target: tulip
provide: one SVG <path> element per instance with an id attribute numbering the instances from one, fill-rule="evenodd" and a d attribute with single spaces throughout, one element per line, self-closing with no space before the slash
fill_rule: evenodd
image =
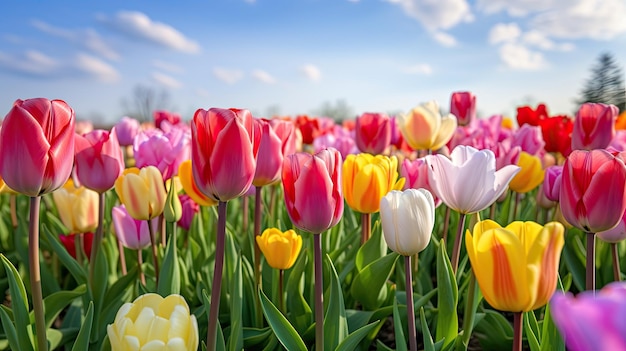
<path id="1" fill-rule="evenodd" d="M 545 142 L 545 150 L 548 152 L 558 152 L 565 157 L 566 157 L 570 154 L 572 149 L 571 146 L 573 123 L 570 117 L 566 116 L 554 116 L 541 121 L 540 126 L 542 130 L 543 139 Z"/>
<path id="2" fill-rule="evenodd" d="M 190 311 L 188 304 L 182 296 L 175 294 L 170 295 L 164 298 L 157 294 L 147 293 L 138 297 L 131 303 L 126 303 L 118 310 L 113 324 L 107 325 L 107 331 L 112 351 L 159 350 L 185 351 L 197 349 L 199 343 L 198 328 L 196 318 Z"/>
<path id="3" fill-rule="evenodd" d="M 364 153 L 356 155 L 348 155 L 343 164 L 343 184 L 342 188 L 347 204 L 356 211 L 369 214 L 378 212 L 380 208 L 380 201 L 386 194 L 392 190 L 400 190 L 404 186 L 405 178 L 399 178 L 398 171 L 398 162 L 395 156 L 390 157 L 379 155 L 375 156 Z"/>
<path id="4" fill-rule="evenodd" d="M 118 206 L 114 206 L 112 210 L 112 218 L 117 238 L 122 243 L 124 247 L 135 250 L 141 250 L 149 246 L 151 242 L 150 235 L 150 231 L 148 225 L 148 221 L 135 219 L 129 213 L 125 205 Z M 158 228 L 158 218 L 155 218 L 150 221 L 153 231 Z"/>
<path id="5" fill-rule="evenodd" d="M 555 165 L 547 168 L 546 167 L 543 186 L 543 190 L 547 199 L 551 201 L 559 201 L 560 192 L 563 167 L 562 165 Z"/>
<path id="6" fill-rule="evenodd" d="M 288 230 L 283 232 L 276 228 L 268 228 L 260 235 L 256 237 L 256 241 L 270 266 L 275 269 L 285 270 L 291 268 L 297 259 L 302 247 L 302 237 L 293 230 Z"/>
<path id="7" fill-rule="evenodd" d="M 65 186 L 52 193 L 53 199 L 56 205 L 61 221 L 71 234 L 80 233 L 92 232 L 98 225 L 98 210 L 99 198 L 98 193 L 85 187 L 76 187 L 70 178 L 65 185 Z"/>
<path id="8" fill-rule="evenodd" d="M 535 199 L 536 199 L 536 204 L 540 207 L 544 209 L 549 209 L 554 208 L 557 204 L 558 203 L 547 198 L 543 189 L 543 184 L 539 184 L 539 190 L 537 191 Z"/>
<path id="9" fill-rule="evenodd" d="M 614 105 L 610 105 L 599 103 L 585 103 L 580 106 L 575 119 L 572 134 L 572 149 L 577 150 L 585 149 L 583 150 L 604 149 L 609 145 L 616 133 L 615 128 L 615 122 L 620 110 Z"/>
<path id="10" fill-rule="evenodd" d="M 518 193 L 526 193 L 534 189 L 544 181 L 544 171 L 542 167 L 541 159 L 528 153 L 522 151 L 517 164 L 520 168 L 520 170 L 512 179 L 509 184 L 510 189 Z"/>
<path id="11" fill-rule="evenodd" d="M 606 231 L 596 232 L 597 236 L 603 241 L 609 243 L 611 251 L 613 270 L 614 276 L 614 280 L 617 281 L 621 280 L 621 275 L 619 259 L 620 257 L 618 250 L 618 243 L 626 239 L 626 211 L 622 216 L 622 217 L 619 223 L 613 228 Z"/>
<path id="12" fill-rule="evenodd" d="M 457 120 L 455 116 L 451 114 L 443 115 L 440 114 L 438 104 L 434 101 L 429 101 L 418 106 L 407 114 L 400 114 L 397 119 L 401 133 L 408 144 L 415 150 L 437 150 L 444 146 L 451 138 L 457 126 Z"/>
<path id="13" fill-rule="evenodd" d="M 59 238 L 61 242 L 68 252 L 73 258 L 77 259 L 76 239 L 79 234 L 74 234 L 66 235 L 60 234 Z M 91 258 L 91 251 L 94 234 L 89 232 L 84 234 L 83 243 L 83 249 L 88 259 Z"/>
<path id="14" fill-rule="evenodd" d="M 620 282 L 615 282 L 609 284 L 596 293 L 589 291 L 582 292 L 575 297 L 570 293 L 558 293 L 553 296 L 550 302 L 550 312 L 556 326 L 563 338 L 567 349 L 573 351 L 600 350 L 626 350 L 626 324 L 623 317 L 626 312 L 626 283 Z"/>
<path id="15" fill-rule="evenodd" d="M 457 119 L 459 125 L 464 126 L 470 124 L 476 117 L 476 97 L 473 93 L 469 92 L 454 92 L 451 97 L 450 107 L 450 111 Z"/>
<path id="16" fill-rule="evenodd" d="M 154 129 L 139 133 L 134 139 L 133 149 L 136 167 L 141 168 L 150 165 L 157 167 L 161 173 L 164 180 L 167 180 L 176 175 L 180 164 L 191 157 L 190 134 L 181 128 L 174 127 L 167 131 L 163 131 L 159 129 Z"/>
<path id="17" fill-rule="evenodd" d="M 253 147 L 254 137 L 253 118 L 248 110 L 212 108 L 207 111 L 202 109 L 197 110 L 192 121 L 192 167 L 194 180 L 199 190 L 207 196 L 215 200 L 224 202 L 243 195 L 252 183 L 254 177 L 256 165 L 256 153 Z"/>
<path id="18" fill-rule="evenodd" d="M 537 106 L 536 110 L 534 110 L 529 106 L 523 106 L 517 108 L 517 115 L 516 117 L 518 124 L 520 127 L 526 124 L 533 126 L 541 125 L 542 121 L 548 118 L 548 113 L 546 105 L 542 103 Z"/>
<path id="19" fill-rule="evenodd" d="M 125 205 L 128 212 L 133 218 L 140 220 L 148 220 L 159 216 L 163 211 L 165 205 L 166 193 L 164 183 L 161 174 L 157 168 L 153 166 L 148 166 L 141 169 L 133 168 L 126 169 L 123 174 L 119 177 L 115 183 L 115 190 L 119 198 L 121 203 Z"/>
<path id="20" fill-rule="evenodd" d="M 76 176 L 82 186 L 100 193 L 104 193 L 113 187 L 117 178 L 121 175 L 125 167 L 124 162 L 124 157 L 117 138 L 115 126 L 111 131 L 99 130 L 95 130 L 87 134 L 75 136 L 75 168 Z"/>
<path id="21" fill-rule="evenodd" d="M 3 121 L 0 131 L 0 174 L 7 185 L 13 190 L 31 197 L 36 197 L 53 191 L 63 186 L 70 176 L 74 161 L 74 126 L 75 122 L 74 113 L 71 107 L 61 100 L 50 100 L 43 98 L 16 100 L 12 108 Z"/>
<path id="22" fill-rule="evenodd" d="M 303 153 L 297 153 L 284 158 L 282 173 L 282 181 L 284 189 L 284 197 L 288 213 L 293 224 L 299 229 L 313 233 L 318 234 L 332 227 L 338 223 L 343 213 L 344 201 L 341 184 L 341 167 L 342 157 L 336 149 L 325 149 L 314 155 Z"/>
<path id="23" fill-rule="evenodd" d="M 139 121 L 133 118 L 125 116 L 118 121 L 115 126 L 117 138 L 121 146 L 129 146 L 133 145 L 135 136 L 139 133 L 141 127 Z"/>
<path id="24" fill-rule="evenodd" d="M 283 158 L 282 147 L 282 142 L 272 127 L 268 120 L 258 119 L 254 119 L 254 137 L 259 139 L 258 144 L 257 163 L 254 178 L 252 183 L 255 187 L 259 187 L 277 182 L 280 178 Z"/>
<path id="25" fill-rule="evenodd" d="M 389 115 L 382 113 L 363 113 L 362 115 L 356 118 L 355 131 L 355 139 L 357 147 L 361 152 L 373 154 L 382 154 L 386 148 L 390 145 L 391 139 L 391 127 Z"/>
<path id="26" fill-rule="evenodd" d="M 193 175 L 191 160 L 184 160 L 180 165 L 178 171 L 178 175 L 183 189 L 186 194 L 193 199 L 193 201 L 202 206 L 213 206 L 217 204 L 216 201 L 208 197 L 199 190 L 194 180 Z"/>
<path id="27" fill-rule="evenodd" d="M 158 110 L 153 112 L 153 117 L 155 125 L 156 128 L 161 129 L 162 127 L 162 123 L 166 121 L 172 125 L 175 125 L 181 123 L 181 118 L 179 114 L 178 114 L 163 110 Z"/>
<path id="28" fill-rule="evenodd" d="M 544 151 L 545 142 L 544 142 L 541 128 L 538 126 L 532 126 L 525 124 L 513 134 L 512 142 L 511 147 L 520 146 L 523 152 L 536 156 L 540 156 Z"/>
<path id="29" fill-rule="evenodd" d="M 434 193 L 429 182 L 429 168 L 425 159 L 426 158 L 419 158 L 412 161 L 408 159 L 403 160 L 400 170 L 400 176 L 407 180 L 406 181 L 402 190 L 422 188 L 429 191 L 433 196 L 435 207 L 437 207 L 443 202 Z"/>
<path id="30" fill-rule="evenodd" d="M 179 197 L 182 207 L 182 214 L 181 218 L 177 222 L 179 226 L 188 231 L 190 228 L 192 223 L 195 216 L 200 210 L 199 206 L 191 197 L 186 194 L 180 194 Z"/>
<path id="31" fill-rule="evenodd" d="M 300 115 L 296 117 L 295 122 L 296 127 L 299 129 L 302 135 L 302 140 L 304 144 L 311 145 L 314 139 L 324 134 L 333 129 L 335 123 L 331 120 L 313 117 L 310 117 L 306 115 Z"/>
<path id="32" fill-rule="evenodd" d="M 280 139 L 282 144 L 281 149 L 283 156 L 289 155 L 295 153 L 302 145 L 298 146 L 298 140 L 297 129 L 293 122 L 289 120 L 283 120 L 275 118 L 269 121 L 271 125 L 273 130 Z"/>

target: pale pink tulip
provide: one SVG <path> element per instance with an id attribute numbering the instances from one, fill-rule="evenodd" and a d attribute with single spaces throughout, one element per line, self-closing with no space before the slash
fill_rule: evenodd
<path id="1" fill-rule="evenodd" d="M 105 192 L 113 187 L 116 180 L 122 173 L 125 167 L 123 154 L 117 139 L 115 126 L 111 131 L 99 130 L 95 130 L 82 136 L 77 134 L 75 137 L 75 173 L 82 186 L 100 193 Z"/>

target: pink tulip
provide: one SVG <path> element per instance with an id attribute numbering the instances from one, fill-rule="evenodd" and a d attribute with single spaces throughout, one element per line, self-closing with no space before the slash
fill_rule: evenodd
<path id="1" fill-rule="evenodd" d="M 604 149 L 609 145 L 615 135 L 615 121 L 619 113 L 618 108 L 614 105 L 610 105 L 599 103 L 585 103 L 580 106 L 575 119 L 572 134 L 572 141 L 571 145 L 573 150 L 583 150 Z"/>
<path id="2" fill-rule="evenodd" d="M 336 125 L 332 130 L 332 131 L 317 137 L 313 140 L 313 145 L 315 152 L 317 152 L 329 148 L 337 149 L 341 154 L 342 158 L 345 159 L 350 154 L 355 154 L 359 152 L 358 148 L 356 147 L 356 143 L 353 136 L 353 132 L 350 132 L 343 127 Z"/>
<path id="3" fill-rule="evenodd" d="M 450 112 L 457 117 L 458 125 L 463 126 L 470 124 L 476 117 L 476 97 L 473 93 L 469 92 L 454 92 L 451 97 Z"/>
<path id="4" fill-rule="evenodd" d="M 163 110 L 158 110 L 153 112 L 153 116 L 155 125 L 155 127 L 161 129 L 161 124 L 165 121 L 169 122 L 170 124 L 175 125 L 181 122 L 181 118 L 179 114 L 178 114 Z"/>
<path id="5" fill-rule="evenodd" d="M 123 154 L 117 139 L 115 126 L 111 131 L 99 130 L 95 130 L 83 136 L 79 135 L 75 135 L 75 168 L 76 176 L 82 186 L 100 193 L 105 192 L 113 187 L 116 179 L 121 175 L 125 167 Z"/>
<path id="6" fill-rule="evenodd" d="M 429 182 L 434 192 L 448 207 L 462 214 L 469 214 L 484 210 L 494 202 L 508 189 L 508 185 L 511 180 L 519 171 L 520 167 L 513 165 L 506 166 L 497 171 L 495 155 L 489 150 L 478 150 L 472 147 L 459 145 L 452 152 L 449 159 L 442 155 L 431 155 L 424 157 L 430 169 L 429 174 Z"/>
<path id="7" fill-rule="evenodd" d="M 181 163 L 191 157 L 191 153 L 190 134 L 179 128 L 172 128 L 166 132 L 159 129 L 153 129 L 141 132 L 135 137 L 133 148 L 136 163 L 136 167 L 140 168 L 151 165 L 157 167 L 161 173 L 164 180 L 168 180 L 173 176 L 177 175 L 178 169 Z"/>
<path id="8" fill-rule="evenodd" d="M 135 136 L 138 134 L 141 129 L 139 121 L 135 119 L 125 116 L 116 123 L 115 128 L 119 143 L 122 146 L 128 146 L 133 145 Z"/>
<path id="9" fill-rule="evenodd" d="M 178 222 L 177 222 L 180 227 L 186 230 L 189 230 L 194 217 L 200 210 L 199 206 L 192 198 L 185 194 L 178 195 L 181 202 L 182 210 L 182 216 Z"/>
<path id="10" fill-rule="evenodd" d="M 547 168 L 546 167 L 543 186 L 543 191 L 547 199 L 551 201 L 559 201 L 563 168 L 563 166 L 555 165 Z"/>
<path id="11" fill-rule="evenodd" d="M 373 155 L 382 154 L 386 148 L 390 145 L 391 139 L 391 123 L 389 116 L 383 113 L 363 113 L 362 115 L 356 118 L 355 133 L 355 138 L 358 149 L 362 152 L 373 154 Z"/>
<path id="12" fill-rule="evenodd" d="M 254 131 L 255 139 L 258 139 L 258 148 L 256 170 L 252 184 L 257 187 L 268 185 L 277 182 L 280 178 L 283 159 L 282 146 L 282 142 L 272 127 L 268 120 L 260 119 L 254 119 Z"/>
<path id="13" fill-rule="evenodd" d="M 246 192 L 251 185 L 254 177 L 256 165 L 256 154 L 254 148 L 254 135 L 253 118 L 248 110 L 212 108 L 208 110 L 198 109 L 194 115 L 191 127 L 192 135 L 192 168 L 194 180 L 199 190 L 207 196 L 217 201 L 227 201 L 240 196 Z"/>
<path id="14" fill-rule="evenodd" d="M 617 243 L 626 239 L 626 211 L 622 216 L 620 221 L 619 221 L 618 225 L 613 228 L 606 231 L 601 231 L 596 233 L 598 237 L 602 240 L 606 242 L 613 243 Z"/>
<path id="15" fill-rule="evenodd" d="M 557 204 L 557 202 L 551 200 L 546 197 L 545 193 L 544 189 L 543 191 L 544 184 L 540 184 L 535 198 L 536 200 L 537 205 L 543 208 L 547 209 L 554 208 Z"/>
<path id="16" fill-rule="evenodd" d="M 112 207 L 112 218 L 116 236 L 123 246 L 131 249 L 140 250 L 149 246 L 151 242 L 150 239 L 150 233 L 147 221 L 145 220 L 137 220 L 130 216 L 124 205 Z M 158 227 L 158 216 L 149 221 L 154 233 Z"/>
<path id="17" fill-rule="evenodd" d="M 344 203 L 341 174 L 342 166 L 342 159 L 340 153 L 333 148 L 323 150 L 313 155 L 306 153 L 298 153 L 285 157 L 283 162 L 282 177 L 286 207 L 292 222 L 299 229 L 313 233 L 318 234 L 332 227 L 338 223 L 343 213 Z"/>
<path id="18" fill-rule="evenodd" d="M 419 158 L 412 161 L 408 159 L 404 159 L 400 169 L 400 176 L 406 179 L 406 181 L 403 190 L 412 189 L 418 189 L 422 188 L 429 191 L 433 196 L 435 207 L 438 207 L 442 202 L 434 193 L 429 183 L 429 168 L 425 159 L 423 158 Z"/>
<path id="19" fill-rule="evenodd" d="M 565 162 L 561 182 L 560 196 L 559 197 L 561 210 L 566 221 L 572 225 L 589 233 L 595 233 L 613 228 L 618 224 L 626 207 L 626 167 L 620 155 L 615 156 L 602 148 L 590 151 L 574 150 L 568 157 Z"/>
<path id="20" fill-rule="evenodd" d="M 499 170 L 508 165 L 517 165 L 522 149 L 520 146 L 513 146 L 510 139 L 506 139 L 488 148 L 493 152 L 496 159 L 496 170 Z"/>
<path id="21" fill-rule="evenodd" d="M 541 127 L 537 126 L 532 126 L 528 124 L 525 124 L 520 128 L 513 134 L 512 141 L 512 146 L 520 146 L 523 151 L 534 156 L 538 156 L 541 157 L 541 155 L 544 151 L 545 141 L 544 143 Z"/>
<path id="22" fill-rule="evenodd" d="M 17 192 L 33 197 L 51 192 L 63 186 L 70 176 L 74 161 L 74 128 L 75 121 L 74 112 L 71 107 L 61 100 L 50 100 L 43 98 L 16 100 L 12 108 L 4 119 L 0 133 L 0 174 L 7 186 Z"/>
<path id="23" fill-rule="evenodd" d="M 281 148 L 283 156 L 294 154 L 297 150 L 301 149 L 302 140 L 300 135 L 300 141 L 298 146 L 298 137 L 297 132 L 298 130 L 293 122 L 289 120 L 283 120 L 275 118 L 270 120 L 272 128 L 276 134 L 280 139 L 282 143 L 282 147 Z"/>

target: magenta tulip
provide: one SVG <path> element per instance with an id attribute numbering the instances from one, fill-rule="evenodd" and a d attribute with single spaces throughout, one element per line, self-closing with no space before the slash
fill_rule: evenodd
<path id="1" fill-rule="evenodd" d="M 298 153 L 285 157 L 282 170 L 282 179 L 284 190 L 284 195 L 287 211 L 293 224 L 299 229 L 318 234 L 332 227 L 338 223 L 343 213 L 344 201 L 342 191 L 342 182 L 341 178 L 342 160 L 340 153 L 333 148 L 323 150 L 314 155 L 306 153 Z"/>
<path id="2" fill-rule="evenodd" d="M 473 93 L 469 92 L 454 92 L 451 97 L 450 112 L 457 117 L 458 125 L 463 126 L 470 124 L 476 117 L 476 97 Z"/>
<path id="3" fill-rule="evenodd" d="M 256 170 L 252 184 L 257 187 L 268 185 L 276 182 L 280 180 L 283 159 L 282 146 L 282 141 L 275 132 L 268 120 L 260 119 L 254 119 L 254 130 L 255 139 L 258 139 L 258 148 Z"/>
<path id="4" fill-rule="evenodd" d="M 159 129 L 153 129 L 139 133 L 135 138 L 133 147 L 134 155 L 136 162 L 136 167 L 140 168 L 151 165 L 157 167 L 161 173 L 164 180 L 168 180 L 173 176 L 177 175 L 180 164 L 191 157 L 191 153 L 190 134 L 181 128 L 173 127 L 166 132 Z"/>
<path id="5" fill-rule="evenodd" d="M 182 217 L 178 220 L 177 224 L 182 228 L 186 230 L 189 230 L 196 214 L 200 211 L 200 207 L 192 198 L 185 194 L 183 194 L 178 196 L 181 203 L 182 209 Z"/>
<path id="6" fill-rule="evenodd" d="M 559 201 L 563 168 L 563 166 L 557 165 L 546 168 L 544 177 L 543 190 L 546 198 L 551 201 Z"/>
<path id="7" fill-rule="evenodd" d="M 125 167 L 123 154 L 117 139 L 115 126 L 111 131 L 99 130 L 95 130 L 82 136 L 77 134 L 75 137 L 75 168 L 76 176 L 82 186 L 100 193 L 103 193 L 112 188 L 116 180 L 122 173 Z"/>
<path id="8" fill-rule="evenodd" d="M 128 146 L 133 145 L 134 139 L 141 129 L 141 126 L 138 120 L 125 116 L 118 121 L 115 126 L 118 141 L 121 146 Z"/>
<path id="9" fill-rule="evenodd" d="M 615 121 L 619 113 L 619 109 L 614 105 L 610 105 L 599 103 L 585 103 L 580 106 L 575 119 L 573 128 L 571 145 L 573 150 L 583 150 L 604 149 L 610 144 L 615 134 Z"/>
<path id="10" fill-rule="evenodd" d="M 520 128 L 513 134 L 512 141 L 512 147 L 520 146 L 522 151 L 532 155 L 541 157 L 541 154 L 545 152 L 544 150 L 545 142 L 544 142 L 541 128 L 538 126 L 532 126 L 528 124 L 525 124 Z"/>
<path id="11" fill-rule="evenodd" d="M 362 152 L 373 154 L 373 155 L 382 154 L 390 144 L 391 140 L 391 121 L 388 115 L 383 113 L 363 113 L 362 115 L 356 118 L 355 133 L 355 138 L 358 149 Z"/>
<path id="12" fill-rule="evenodd" d="M 224 202 L 238 197 L 244 194 L 251 185 L 254 177 L 256 165 L 256 155 L 254 145 L 254 132 L 252 115 L 248 110 L 212 108 L 208 110 L 198 109 L 194 116 L 191 127 L 192 135 L 192 168 L 194 180 L 200 191 L 214 200 Z"/>
<path id="13" fill-rule="evenodd" d="M 597 236 L 602 240 L 609 243 L 617 243 L 626 239 L 626 210 L 617 226 L 605 231 L 597 232 Z"/>
<path id="14" fill-rule="evenodd" d="M 150 231 L 148 227 L 148 221 L 144 220 L 137 220 L 130 216 L 124 205 L 112 207 L 112 218 L 117 238 L 123 245 L 123 246 L 131 249 L 140 250 L 149 246 L 151 242 L 150 239 Z M 158 217 L 156 217 L 150 221 L 154 233 L 157 231 L 158 225 Z"/>
<path id="15" fill-rule="evenodd" d="M 353 134 L 342 126 L 337 125 L 332 128 L 332 131 L 317 137 L 313 140 L 313 145 L 315 153 L 328 148 L 333 148 L 339 151 L 343 160 L 350 154 L 355 154 L 359 152 L 354 139 Z"/>
<path id="16" fill-rule="evenodd" d="M 270 120 L 272 128 L 276 134 L 281 140 L 282 144 L 281 148 L 283 156 L 294 154 L 298 149 L 298 142 L 297 129 L 293 122 L 289 120 L 283 120 L 275 118 Z M 301 139 L 300 142 L 301 145 Z"/>
<path id="17" fill-rule="evenodd" d="M 418 189 L 422 188 L 429 191 L 433 196 L 434 204 L 437 208 L 442 202 L 434 193 L 429 182 L 429 168 L 425 158 L 419 158 L 412 161 L 405 158 L 400 168 L 400 176 L 406 179 L 406 181 L 403 190 L 412 189 Z"/>
<path id="18" fill-rule="evenodd" d="M 559 199 L 562 213 L 567 222 L 580 229 L 590 233 L 595 233 L 613 228 L 618 224 L 626 207 L 626 167 L 622 158 L 618 155 L 614 155 L 603 149 L 597 149 L 590 151 L 575 150 L 566 159 L 561 180 L 561 186 Z"/>
<path id="19" fill-rule="evenodd" d="M 181 123 L 181 118 L 179 114 L 178 114 L 163 110 L 158 110 L 153 112 L 153 116 L 155 125 L 155 127 L 160 129 L 162 128 L 161 124 L 165 121 L 169 122 L 170 124 L 175 125 L 179 123 Z"/>
<path id="20" fill-rule="evenodd" d="M 17 100 L 3 121 L 0 133 L 0 174 L 7 186 L 15 191 L 32 197 L 36 197 L 53 191 L 63 186 L 70 176 L 74 162 L 74 129 L 75 119 L 73 109 L 62 100 L 50 100 L 43 98 Z"/>

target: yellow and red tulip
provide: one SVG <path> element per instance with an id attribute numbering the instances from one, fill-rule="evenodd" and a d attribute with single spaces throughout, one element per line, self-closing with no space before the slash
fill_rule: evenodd
<path id="1" fill-rule="evenodd" d="M 135 168 L 128 168 L 124 172 L 115 182 L 115 190 L 121 203 L 124 204 L 129 214 L 134 218 L 140 220 L 146 220 L 154 218 L 158 216 L 163 212 L 167 195 L 161 173 L 155 166 L 148 166 L 141 169 Z"/>

